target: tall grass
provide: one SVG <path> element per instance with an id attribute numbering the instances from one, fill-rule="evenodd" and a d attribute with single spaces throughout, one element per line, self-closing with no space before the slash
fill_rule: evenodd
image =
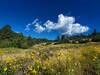
<path id="1" fill-rule="evenodd" d="M 37 46 L 33 47 L 30 49 L 23 50 L 23 49 L 8 48 L 4 49 L 0 49 L 0 75 L 100 75 L 100 44 L 98 43 L 94 44 L 63 44 L 55 45 Z"/>

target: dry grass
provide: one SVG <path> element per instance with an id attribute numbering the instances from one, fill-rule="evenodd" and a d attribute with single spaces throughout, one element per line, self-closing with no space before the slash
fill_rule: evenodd
<path id="1" fill-rule="evenodd" d="M 0 74 L 3 75 L 100 75 L 100 43 L 87 43 L 85 44 L 64 44 L 52 45 L 54 44 L 46 45 L 41 45 L 33 46 L 32 48 L 28 49 L 22 49 L 8 48 L 4 48 L 0 49 Z"/>

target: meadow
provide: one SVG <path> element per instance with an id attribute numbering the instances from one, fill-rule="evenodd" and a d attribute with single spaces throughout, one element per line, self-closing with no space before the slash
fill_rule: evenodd
<path id="1" fill-rule="evenodd" d="M 0 48 L 0 75 L 100 75 L 100 43 L 92 43 L 74 44 L 69 44 L 65 43 L 67 44 L 49 44 L 47 45 L 43 44 L 35 45 L 32 47 L 28 49 L 10 48 Z"/>

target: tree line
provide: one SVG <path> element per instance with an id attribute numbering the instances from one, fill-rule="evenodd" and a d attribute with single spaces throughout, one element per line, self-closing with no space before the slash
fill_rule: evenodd
<path id="1" fill-rule="evenodd" d="M 4 27 L 0 29 L 0 48 L 12 47 L 21 48 L 28 48 L 33 46 L 33 45 L 45 42 L 49 41 L 46 39 L 41 39 L 33 38 L 30 36 L 27 37 L 25 36 L 21 33 L 17 33 L 13 31 L 10 25 L 5 25 Z"/>
<path id="2" fill-rule="evenodd" d="M 58 43 L 80 43 L 93 42 L 100 42 L 100 32 L 96 32 L 96 29 L 94 28 L 93 32 L 89 35 L 80 34 L 71 36 L 66 35 L 62 35 L 58 36 L 57 37 L 55 41 Z"/>
<path id="3" fill-rule="evenodd" d="M 79 43 L 94 42 L 100 42 L 100 32 L 96 32 L 96 29 L 94 29 L 94 31 L 89 35 L 83 35 L 83 34 L 71 36 L 70 37 L 66 35 L 57 36 L 56 40 L 52 41 L 47 39 L 33 38 L 30 36 L 27 37 L 25 36 L 21 33 L 17 33 L 13 31 L 10 25 L 5 25 L 4 27 L 0 29 L 0 48 L 17 47 L 15 48 L 27 48 L 31 47 L 36 44 L 44 43 L 49 44 L 53 42 L 60 43 Z"/>

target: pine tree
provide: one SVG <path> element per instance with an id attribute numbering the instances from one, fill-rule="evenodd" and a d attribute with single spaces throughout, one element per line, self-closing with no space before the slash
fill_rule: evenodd
<path id="1" fill-rule="evenodd" d="M 33 40 L 31 36 L 30 35 L 27 39 L 27 42 L 29 46 L 32 46 L 33 44 Z"/>

